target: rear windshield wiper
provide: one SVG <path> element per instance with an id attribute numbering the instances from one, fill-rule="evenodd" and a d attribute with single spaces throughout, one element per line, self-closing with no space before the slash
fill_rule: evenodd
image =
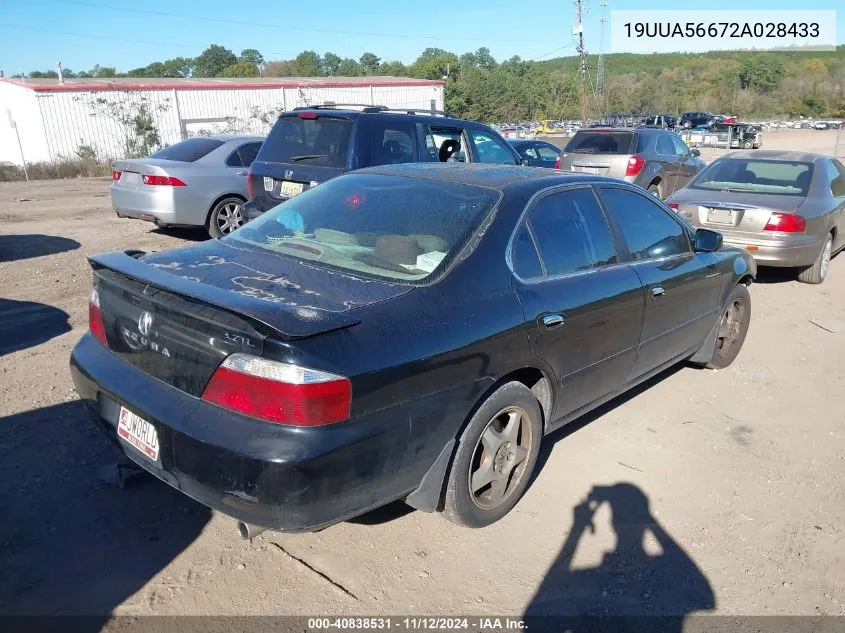
<path id="1" fill-rule="evenodd" d="M 297 162 L 301 161 L 321 158 L 325 158 L 329 155 L 324 154 L 322 155 L 302 155 L 290 157 L 289 162 Z"/>

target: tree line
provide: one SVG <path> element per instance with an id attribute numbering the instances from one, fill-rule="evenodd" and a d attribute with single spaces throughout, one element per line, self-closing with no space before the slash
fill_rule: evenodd
<path id="1" fill-rule="evenodd" d="M 835 51 L 817 52 L 794 51 L 627 54 L 606 54 L 603 86 L 596 86 L 598 58 L 591 55 L 588 60 L 588 112 L 595 117 L 603 112 L 678 113 L 687 110 L 706 110 L 749 118 L 786 116 L 845 117 L 845 46 L 838 46 Z M 523 60 L 519 55 L 497 62 L 486 47 L 461 55 L 439 48 L 426 48 L 412 64 L 383 59 L 369 51 L 355 59 L 328 52 L 303 51 L 293 59 L 266 61 L 257 49 L 245 49 L 239 55 L 216 43 L 194 58 L 176 57 L 120 73 L 113 67 L 96 66 L 84 72 L 62 71 L 66 77 L 93 78 L 126 77 L 152 78 L 259 77 L 401 76 L 446 80 L 445 96 L 446 108 L 458 116 L 493 122 L 579 117 L 578 58 L 567 57 L 544 61 Z M 57 77 L 56 71 L 35 71 L 29 77 Z"/>

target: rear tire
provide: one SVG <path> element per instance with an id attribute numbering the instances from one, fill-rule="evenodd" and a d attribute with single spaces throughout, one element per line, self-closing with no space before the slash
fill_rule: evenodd
<path id="1" fill-rule="evenodd" d="M 236 197 L 226 197 L 218 202 L 212 209 L 208 218 L 207 229 L 210 236 L 215 239 L 231 232 L 244 224 L 244 219 L 242 208 L 244 201 Z"/>
<path id="2" fill-rule="evenodd" d="M 476 411 L 459 439 L 457 450 L 448 475 L 443 511 L 445 517 L 458 525 L 475 528 L 485 527 L 504 517 L 517 503 L 526 489 L 536 463 L 543 431 L 542 414 L 538 400 L 526 386 L 518 382 L 509 382 L 498 388 Z"/>
<path id="3" fill-rule="evenodd" d="M 813 265 L 800 271 L 798 275 L 798 280 L 803 283 L 814 284 L 820 284 L 825 280 L 828 273 L 832 252 L 833 237 L 832 234 L 828 234 L 827 238 L 822 247 L 817 259 Z"/>
<path id="4" fill-rule="evenodd" d="M 721 312 L 713 354 L 710 360 L 702 365 L 711 369 L 723 369 L 729 366 L 737 357 L 742 347 L 749 328 L 751 316 L 751 307 L 750 294 L 747 287 L 743 284 L 739 284 L 734 288 Z"/>

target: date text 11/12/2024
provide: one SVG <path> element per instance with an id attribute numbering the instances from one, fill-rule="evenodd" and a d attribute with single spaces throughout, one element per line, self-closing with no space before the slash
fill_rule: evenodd
<path id="1" fill-rule="evenodd" d="M 512 631 L 528 629 L 525 622 L 519 618 L 490 616 L 492 617 L 385 617 L 329 617 L 309 618 L 307 624 L 308 631 L 351 630 L 421 630 L 444 631 L 450 630 L 463 631 Z"/>

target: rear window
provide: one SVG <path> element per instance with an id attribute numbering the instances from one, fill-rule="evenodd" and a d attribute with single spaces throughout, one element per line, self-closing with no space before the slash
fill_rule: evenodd
<path id="1" fill-rule="evenodd" d="M 447 267 L 498 201 L 499 192 L 486 188 L 413 178 L 370 174 L 349 174 L 328 181 L 278 206 L 223 239 L 249 243 L 282 256 L 297 258 L 325 266 L 395 281 L 418 282 Z"/>
<path id="2" fill-rule="evenodd" d="M 314 119 L 304 119 L 294 115 L 279 118 L 259 152 L 258 160 L 277 163 L 289 163 L 327 167 L 341 168 L 346 167 L 352 123 L 350 119 L 320 115 Z"/>
<path id="3" fill-rule="evenodd" d="M 150 155 L 150 158 L 160 159 L 183 162 L 194 162 L 202 158 L 211 152 L 223 145 L 223 141 L 215 139 L 197 137 L 184 140 Z"/>
<path id="4" fill-rule="evenodd" d="M 574 135 L 565 148 L 564 152 L 612 154 L 630 154 L 632 147 L 634 136 L 633 132 L 611 132 L 579 131 Z"/>
<path id="5" fill-rule="evenodd" d="M 770 160 L 738 159 L 725 158 L 716 161 L 703 171 L 689 186 L 694 189 L 707 190 L 715 190 L 784 195 L 806 196 L 811 182 L 813 166 L 810 162 Z"/>

